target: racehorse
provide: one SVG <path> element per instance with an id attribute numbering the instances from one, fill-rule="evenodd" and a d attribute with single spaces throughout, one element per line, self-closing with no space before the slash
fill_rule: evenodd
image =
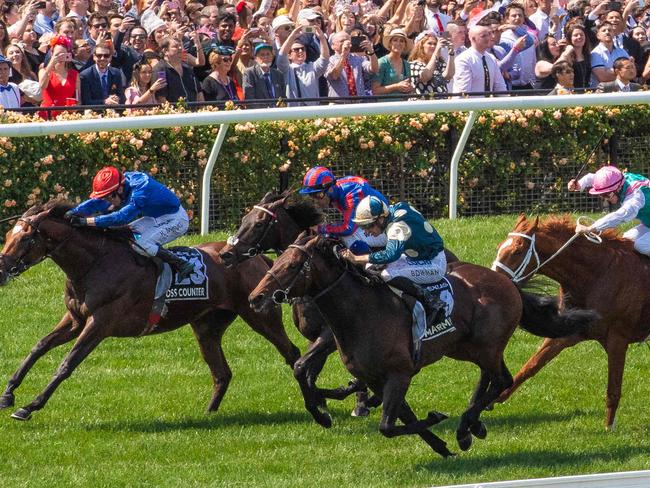
<path id="1" fill-rule="evenodd" d="M 575 238 L 561 253 L 556 254 L 574 235 L 575 224 L 570 217 L 550 217 L 540 223 L 538 218 L 531 222 L 522 215 L 517 221 L 513 230 L 499 248 L 493 268 L 499 268 L 516 279 L 538 272 L 558 282 L 561 286 L 561 297 L 565 305 L 595 310 L 601 317 L 581 333 L 562 338 L 547 339 L 515 376 L 513 385 L 497 400 L 502 403 L 525 381 L 533 376 L 564 349 L 585 340 L 592 339 L 598 341 L 606 351 L 608 358 L 608 381 L 606 401 L 606 429 L 613 428 L 617 409 L 620 401 L 623 374 L 628 344 L 646 340 L 650 333 L 650 259 L 634 251 L 633 242 L 621 238 L 615 230 L 608 230 L 602 234 L 602 244 L 594 243 L 583 237 Z"/>
<path id="2" fill-rule="evenodd" d="M 107 337 L 136 337 L 149 332 L 148 319 L 152 306 L 158 270 L 154 262 L 135 253 L 126 240 L 114 231 L 72 227 L 63 217 L 66 211 L 73 207 L 72 203 L 53 200 L 44 205 L 31 207 L 7 234 L 5 246 L 0 256 L 0 286 L 49 256 L 66 273 L 65 300 L 67 311 L 54 330 L 39 341 L 14 374 L 0 399 L 0 409 L 14 406 L 14 392 L 36 361 L 50 350 L 76 338 L 75 344 L 61 364 L 52 380 L 34 401 L 13 413 L 12 418 L 28 420 L 33 412 L 42 408 L 58 386 Z M 216 411 L 225 394 L 232 376 L 221 346 L 223 333 L 238 315 L 256 331 L 272 343 L 291 367 L 300 356 L 300 351 L 286 336 L 279 307 L 259 312 L 251 310 L 247 301 L 248 295 L 269 268 L 270 261 L 260 255 L 237 268 L 227 269 L 217 255 L 224 243 L 209 243 L 197 246 L 207 268 L 209 300 L 169 301 L 167 314 L 152 332 L 156 333 L 170 331 L 190 322 L 204 359 L 210 368 L 214 383 L 213 393 L 207 411 Z"/>
<path id="3" fill-rule="evenodd" d="M 435 339 L 423 343 L 419 360 L 414 362 L 411 335 L 411 315 L 401 300 L 384 284 L 369 288 L 359 277 L 358 269 L 339 259 L 332 241 L 320 236 L 301 235 L 277 260 L 249 297 L 252 308 L 259 311 L 288 299 L 310 295 L 331 327 L 342 359 L 350 373 L 366 383 L 384 403 L 379 431 L 387 437 L 417 434 L 436 452 L 443 456 L 451 455 L 444 441 L 427 429 L 447 417 L 432 411 L 424 420 L 418 420 L 405 399 L 411 379 L 421 368 L 446 356 L 475 363 L 481 368 L 480 379 L 467 410 L 462 414 L 456 435 L 461 450 L 469 449 L 473 436 L 484 438 L 488 432 L 479 417 L 482 411 L 512 383 L 512 378 L 503 360 L 503 351 L 519 322 L 527 330 L 543 336 L 559 336 L 574 333 L 593 317 L 590 312 L 573 311 L 558 314 L 556 303 L 522 292 L 506 277 L 481 266 L 465 263 L 454 263 L 448 276 L 455 294 L 452 318 L 455 329 Z M 403 426 L 396 426 L 397 417 L 403 422 Z"/>

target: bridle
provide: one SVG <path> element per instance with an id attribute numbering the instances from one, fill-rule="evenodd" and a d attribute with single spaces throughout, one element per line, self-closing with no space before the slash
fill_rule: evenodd
<path id="1" fill-rule="evenodd" d="M 493 266 L 502 270 L 509 275 L 514 283 L 519 283 L 525 280 L 537 272 L 541 268 L 555 258 L 577 238 L 581 235 L 577 233 L 572 236 L 553 254 L 549 258 L 542 262 L 539 257 L 536 247 L 536 235 L 534 232 L 532 235 L 516 232 L 510 232 L 507 237 L 520 237 L 530 241 L 527 252 L 519 266 L 514 271 L 497 259 L 493 262 Z M 589 241 L 599 244 L 603 241 L 598 234 L 593 233 L 583 234 Z M 536 264 L 535 269 L 524 275 L 526 269 L 534 257 Z M 577 222 L 579 222 L 584 217 L 580 217 Z"/>
<path id="2" fill-rule="evenodd" d="M 296 248 L 307 256 L 307 260 L 304 261 L 299 271 L 295 275 L 288 286 L 284 287 L 276 274 L 270 269 L 266 272 L 276 283 L 280 289 L 274 291 L 271 298 L 275 304 L 292 303 L 297 298 L 289 299 L 289 295 L 292 289 L 300 277 L 303 276 L 306 280 L 310 280 L 311 264 L 314 255 L 305 249 L 305 247 L 295 244 L 291 244 L 287 248 Z"/>
<path id="3" fill-rule="evenodd" d="M 22 221 L 34 229 L 28 241 L 26 249 L 19 258 L 11 257 L 3 253 L 0 253 L 0 260 L 9 261 L 14 263 L 7 271 L 8 276 L 12 278 L 18 276 L 30 267 L 35 265 L 46 259 L 49 254 L 45 253 L 41 258 L 36 261 L 29 263 L 25 261 L 26 256 L 30 253 L 37 242 L 36 236 L 39 234 L 38 224 L 28 218 L 18 218 L 16 224 Z"/>
<path id="4" fill-rule="evenodd" d="M 277 214 L 274 212 L 268 209 L 258 205 L 254 205 L 253 208 L 264 212 L 270 216 L 270 219 L 266 220 L 264 230 L 256 243 L 249 243 L 236 236 L 229 236 L 226 243 L 234 248 L 238 244 L 250 247 L 247 251 L 237 253 L 241 256 L 251 258 L 266 251 L 262 248 L 261 243 L 266 237 L 271 230 L 278 221 Z"/>

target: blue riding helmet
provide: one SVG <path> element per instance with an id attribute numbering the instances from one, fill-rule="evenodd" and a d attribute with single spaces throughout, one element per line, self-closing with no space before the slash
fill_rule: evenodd
<path id="1" fill-rule="evenodd" d="M 302 194 L 308 194 L 322 192 L 326 191 L 335 184 L 336 179 L 332 172 L 326 167 L 319 166 L 310 169 L 305 175 L 302 188 L 299 192 Z"/>

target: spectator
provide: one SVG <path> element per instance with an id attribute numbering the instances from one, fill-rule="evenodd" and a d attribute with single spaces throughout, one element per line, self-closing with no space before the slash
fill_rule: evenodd
<path id="1" fill-rule="evenodd" d="M 392 29 L 389 34 L 384 36 L 384 46 L 389 50 L 389 54 L 379 59 L 377 74 L 373 77 L 372 90 L 374 95 L 380 95 L 397 93 L 408 94 L 414 92 L 414 87 L 410 80 L 411 75 L 409 63 L 401 57 L 412 49 L 413 43 L 407 36 L 403 28 Z"/>
<path id="2" fill-rule="evenodd" d="M 141 62 L 143 58 L 146 45 L 147 36 L 147 32 L 142 26 L 136 26 L 133 17 L 127 16 L 123 20 L 116 34 L 113 38 L 115 55 L 111 62 L 111 66 L 121 69 L 125 77 L 126 83 L 130 83 L 132 75 L 132 71 L 135 64 Z"/>
<path id="3" fill-rule="evenodd" d="M 615 75 L 615 80 L 608 82 L 603 82 L 599 83 L 596 89 L 596 92 L 601 93 L 626 92 L 637 91 L 641 89 L 641 85 L 632 81 L 637 77 L 636 65 L 632 60 L 626 57 L 622 57 L 614 60 L 613 68 Z"/>
<path id="4" fill-rule="evenodd" d="M 537 10 L 529 16 L 529 20 L 533 23 L 538 33 L 538 38 L 543 39 L 548 35 L 555 37 L 558 41 L 562 36 L 562 29 L 564 20 L 566 17 L 566 13 L 563 9 L 553 6 L 553 0 L 538 0 Z"/>
<path id="5" fill-rule="evenodd" d="M 175 103 L 182 99 L 188 102 L 202 101 L 203 97 L 197 80 L 191 67 L 182 61 L 182 43 L 175 38 L 166 38 L 161 41 L 161 50 L 164 58 L 154 68 L 155 79 L 162 78 L 166 80 L 166 86 L 156 92 L 156 97 L 159 103 L 169 102 Z"/>
<path id="6" fill-rule="evenodd" d="M 33 23 L 36 17 L 38 9 L 36 8 L 38 0 L 27 0 L 24 4 L 16 3 L 7 3 L 4 7 L 6 13 L 4 17 L 7 27 L 7 31 L 10 37 L 17 38 L 21 38 L 25 28 L 28 23 Z"/>
<path id="7" fill-rule="evenodd" d="M 68 37 L 72 41 L 77 38 L 76 25 L 72 19 L 68 18 L 64 18 L 57 21 L 54 27 L 55 35 L 62 35 Z"/>
<path id="8" fill-rule="evenodd" d="M 124 19 L 122 15 L 114 13 L 108 16 L 109 26 L 109 31 L 111 39 L 115 39 L 118 33 Z M 127 18 L 135 20 L 133 17 L 130 16 Z M 132 23 L 131 27 L 134 25 Z"/>
<path id="9" fill-rule="evenodd" d="M 5 57 L 0 55 L 0 106 L 7 110 L 21 107 L 21 98 L 19 89 L 17 84 L 9 81 L 12 63 Z"/>
<path id="10" fill-rule="evenodd" d="M 71 62 L 72 58 L 72 41 L 66 36 L 58 35 L 49 42 L 52 49 L 52 54 L 49 61 L 45 67 L 39 71 L 39 82 L 41 87 L 43 99 L 40 107 L 75 105 L 79 102 L 80 84 L 78 73 L 73 67 Z M 47 112 L 40 112 L 39 115 L 43 118 L 49 118 Z M 61 112 L 53 111 L 50 116 L 55 117 Z"/>
<path id="11" fill-rule="evenodd" d="M 32 24 L 28 24 L 23 33 L 21 46 L 28 63 L 32 72 L 37 73 L 40 66 L 44 59 L 44 54 L 37 50 L 36 46 L 38 45 L 38 37 L 33 29 Z"/>
<path id="12" fill-rule="evenodd" d="M 238 98 L 243 100 L 243 91 L 241 88 L 243 85 L 243 73 L 245 69 L 254 66 L 255 62 L 253 58 L 253 45 L 251 41 L 251 37 L 260 31 L 253 29 L 245 33 L 239 40 L 237 44 L 237 49 L 239 53 L 232 69 L 232 74 L 238 89 Z"/>
<path id="13" fill-rule="evenodd" d="M 10 44 L 6 49 L 4 53 L 5 55 L 5 59 L 9 60 L 11 64 L 11 72 L 10 81 L 18 85 L 24 80 L 36 81 L 37 79 L 36 75 L 32 71 L 30 66 L 25 56 L 22 48 L 16 44 Z"/>
<path id="14" fill-rule="evenodd" d="M 287 98 L 292 99 L 315 98 L 319 97 L 319 90 L 318 79 L 326 72 L 330 55 L 328 44 L 322 31 L 318 26 L 299 26 L 293 30 L 282 46 L 277 58 L 277 68 L 283 73 L 287 87 Z M 315 62 L 307 62 L 306 45 L 296 39 L 302 33 L 306 27 L 309 27 L 314 30 L 320 42 L 320 56 Z M 318 102 L 302 102 L 300 103 L 293 103 L 290 105 L 316 105 Z"/>
<path id="15" fill-rule="evenodd" d="M 202 83 L 203 94 L 206 101 L 235 101 L 239 100 L 235 83 L 229 74 L 231 70 L 235 51 L 231 48 L 227 46 L 219 46 L 216 52 L 211 52 L 208 57 L 212 70 Z"/>
<path id="16" fill-rule="evenodd" d="M 244 100 L 265 99 L 275 99 L 283 97 L 286 92 L 286 86 L 283 74 L 277 69 L 272 67 L 274 55 L 272 46 L 268 44 L 261 44 L 255 47 L 255 66 L 248 68 L 244 71 L 243 80 Z"/>
<path id="17" fill-rule="evenodd" d="M 81 72 L 80 76 L 81 82 L 81 97 L 83 105 L 113 105 L 124 104 L 125 101 L 124 88 L 121 70 L 108 66 L 113 55 L 113 51 L 110 44 L 104 42 L 99 44 L 95 48 L 93 57 L 96 64 Z"/>
<path id="18" fill-rule="evenodd" d="M 93 5 L 94 3 L 94 12 L 101 15 L 106 16 L 108 19 L 110 13 L 114 10 L 114 4 L 113 0 L 94 0 Z"/>
<path id="19" fill-rule="evenodd" d="M 0 49 L 3 53 L 6 48 L 10 43 L 10 38 L 7 31 L 7 27 L 4 21 L 0 20 Z"/>
<path id="20" fill-rule="evenodd" d="M 39 36 L 48 33 L 54 33 L 54 22 L 58 17 L 56 3 L 52 0 L 45 0 L 44 4 L 46 8 L 39 9 L 33 24 L 33 29 Z"/>
<path id="21" fill-rule="evenodd" d="M 379 18 L 372 16 L 362 21 L 361 25 L 364 31 L 373 45 L 373 51 L 375 52 L 378 59 L 388 54 L 390 52 L 383 46 L 382 39 L 382 24 Z"/>
<path id="22" fill-rule="evenodd" d="M 523 49 L 518 53 L 517 58 L 509 71 L 510 79 L 513 90 L 525 90 L 532 89 L 535 81 L 535 77 L 536 53 L 534 47 L 536 39 L 535 35 L 531 32 L 529 32 L 524 24 L 525 18 L 524 13 L 524 9 L 521 4 L 513 3 L 506 8 L 505 15 L 505 25 L 509 28 L 501 35 L 501 45 L 508 50 L 512 49 L 521 36 L 527 36 L 527 42 Z"/>
<path id="23" fill-rule="evenodd" d="M 450 39 L 452 43 L 455 55 L 458 55 L 467 49 L 466 45 L 467 37 L 467 27 L 460 22 L 456 21 L 452 21 L 447 24 L 447 32 L 449 33 Z"/>
<path id="24" fill-rule="evenodd" d="M 108 29 L 108 18 L 102 14 L 92 13 L 88 19 L 88 36 L 90 44 L 94 47 L 95 45 L 103 43 L 111 38 Z"/>
<path id="25" fill-rule="evenodd" d="M 160 78 L 152 83 L 153 68 L 147 63 L 143 61 L 133 65 L 132 76 L 132 81 L 130 86 L 125 89 L 125 103 L 130 105 L 147 104 L 156 104 L 156 92 L 165 86 L 165 80 Z"/>
<path id="26" fill-rule="evenodd" d="M 76 70 L 80 73 L 87 68 L 93 65 L 94 63 L 92 52 L 92 48 L 88 40 L 82 39 L 76 39 L 73 44 L 73 58 L 72 62 Z"/>
<path id="27" fill-rule="evenodd" d="M 644 67 L 642 63 L 643 57 L 643 52 L 639 43 L 632 37 L 625 33 L 625 28 L 626 26 L 620 11 L 616 10 L 612 10 L 606 13 L 605 21 L 610 23 L 612 26 L 612 36 L 614 46 L 627 52 L 627 57 L 632 57 L 635 61 L 637 65 L 637 69 L 640 73 Z"/>
<path id="28" fill-rule="evenodd" d="M 69 11 L 66 17 L 74 17 L 78 18 L 81 22 L 81 29 L 80 29 L 82 33 L 81 37 L 88 39 L 89 38 L 87 26 L 88 22 L 87 16 L 88 12 L 89 2 L 88 0 L 67 0 Z"/>
<path id="29" fill-rule="evenodd" d="M 526 36 L 521 36 L 513 46 L 508 50 L 499 44 L 501 34 L 500 15 L 493 11 L 486 14 L 484 18 L 480 19 L 476 24 L 488 27 L 491 33 L 490 43 L 487 52 L 493 55 L 497 60 L 498 66 L 507 85 L 508 89 L 510 85 L 510 77 L 508 72 L 514 63 L 517 55 L 524 47 L 526 42 Z"/>
<path id="30" fill-rule="evenodd" d="M 535 73 L 536 77 L 535 88 L 549 90 L 553 89 L 556 84 L 556 80 L 551 73 L 551 69 L 556 62 L 563 61 L 571 61 L 573 49 L 566 48 L 562 51 L 558 42 L 553 36 L 548 35 L 538 44 L 536 56 L 538 60 L 535 66 Z"/>
<path id="31" fill-rule="evenodd" d="M 425 29 L 428 31 L 432 31 L 438 38 L 444 31 L 445 33 L 448 24 L 454 19 L 450 16 L 440 12 L 440 7 L 443 2 L 440 0 L 426 0 L 424 13 L 426 22 L 425 23 Z"/>
<path id="32" fill-rule="evenodd" d="M 572 23 L 567 26 L 565 33 L 565 38 L 568 43 L 566 50 L 570 52 L 572 56 L 572 65 L 574 73 L 574 79 L 573 88 L 586 88 L 590 86 L 591 72 L 591 51 L 590 42 L 582 24 L 576 23 Z"/>
<path id="33" fill-rule="evenodd" d="M 342 4 L 338 4 L 336 9 L 337 11 L 335 25 L 335 32 L 347 32 L 349 35 L 356 23 L 356 19 L 355 15 L 348 6 L 343 6 Z"/>
<path id="34" fill-rule="evenodd" d="M 214 40 L 217 44 L 229 46 L 235 49 L 235 42 L 233 38 L 233 33 L 234 35 L 237 20 L 235 15 L 225 12 L 217 16 L 216 32 L 216 36 Z"/>
<path id="35" fill-rule="evenodd" d="M 275 37 L 274 42 L 274 48 L 277 53 L 289 36 L 294 27 L 293 21 L 286 15 L 281 15 L 273 19 L 272 24 L 272 28 Z"/>
<path id="36" fill-rule="evenodd" d="M 590 85 L 595 86 L 599 83 L 614 81 L 616 78 L 613 68 L 614 61 L 621 57 L 628 57 L 628 53 L 624 50 L 614 46 L 613 37 L 613 26 L 608 22 L 604 22 L 598 26 L 597 37 L 599 44 L 592 50 L 591 55 L 592 77 Z"/>
<path id="37" fill-rule="evenodd" d="M 335 53 L 330 59 L 326 74 L 329 88 L 328 96 L 333 97 L 366 96 L 366 92 L 364 78 L 364 74 L 372 75 L 378 71 L 378 62 L 371 43 L 365 36 L 358 46 L 365 55 L 351 52 L 352 44 L 350 34 L 342 30 L 332 35 L 331 40 L 333 49 Z"/>
<path id="38" fill-rule="evenodd" d="M 552 65 L 551 71 L 551 75 L 556 82 L 555 86 L 549 95 L 560 95 L 573 93 L 574 71 L 571 64 L 566 61 L 560 61 Z"/>
<path id="39" fill-rule="evenodd" d="M 497 60 L 490 54 L 486 52 L 490 44 L 491 34 L 490 29 L 484 26 L 476 25 L 470 28 L 469 34 L 471 47 L 456 57 L 453 89 L 454 93 L 461 93 L 502 91 L 506 90 L 505 82 L 498 67 Z"/>
<path id="40" fill-rule="evenodd" d="M 440 93 L 446 93 L 448 83 L 453 77 L 455 68 L 453 47 L 450 41 L 437 37 L 433 31 L 429 31 L 420 34 L 416 39 L 415 46 L 409 58 L 411 75 L 411 82 L 417 94 Z M 443 47 L 447 54 L 449 61 L 444 58 Z"/>

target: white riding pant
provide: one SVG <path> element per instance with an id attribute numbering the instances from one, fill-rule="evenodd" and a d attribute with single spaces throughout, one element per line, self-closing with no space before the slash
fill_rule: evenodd
<path id="1" fill-rule="evenodd" d="M 189 227 L 189 219 L 186 210 L 181 206 L 176 213 L 163 215 L 159 217 L 143 217 L 132 222 L 129 226 L 135 236 L 137 246 L 135 247 L 136 251 L 140 251 L 139 248 L 147 254 L 154 257 L 158 251 L 159 247 L 185 234 Z"/>
<path id="2" fill-rule="evenodd" d="M 415 260 L 408 257 L 404 254 L 397 260 L 388 264 L 381 273 L 381 278 L 387 282 L 396 277 L 404 277 L 417 284 L 423 285 L 435 283 L 442 279 L 445 274 L 447 265 L 445 253 L 442 251 L 432 259 L 428 260 Z"/>
<path id="3" fill-rule="evenodd" d="M 650 228 L 642 224 L 640 224 L 630 229 L 623 234 L 623 238 L 634 241 L 634 248 L 640 253 L 650 256 Z"/>
<path id="4" fill-rule="evenodd" d="M 383 233 L 378 236 L 366 235 L 364 231 L 358 226 L 355 231 L 351 235 L 347 236 L 341 236 L 341 240 L 346 247 L 346 248 L 350 248 L 355 241 L 362 241 L 368 244 L 372 248 L 384 248 L 387 244 L 387 237 L 386 233 Z"/>

